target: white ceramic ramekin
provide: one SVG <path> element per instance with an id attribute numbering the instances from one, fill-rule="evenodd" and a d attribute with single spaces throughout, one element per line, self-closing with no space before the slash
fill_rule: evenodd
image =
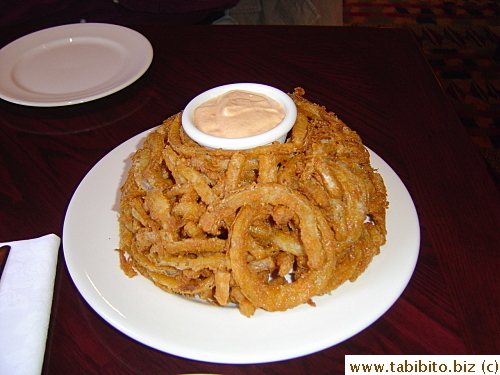
<path id="1" fill-rule="evenodd" d="M 200 94 L 191 100 L 185 108 L 182 114 L 182 126 L 187 135 L 202 146 L 214 149 L 220 148 L 224 149 L 237 150 L 248 149 L 277 141 L 281 143 L 285 142 L 288 133 L 295 123 L 297 115 L 297 109 L 295 104 L 291 98 L 284 92 L 274 87 L 255 83 L 236 83 L 215 87 Z M 266 95 L 279 103 L 285 109 L 285 117 L 277 126 L 266 132 L 253 136 L 238 138 L 225 138 L 209 135 L 199 130 L 194 124 L 193 120 L 194 110 L 201 104 L 230 90 L 242 90 L 254 92 Z"/>

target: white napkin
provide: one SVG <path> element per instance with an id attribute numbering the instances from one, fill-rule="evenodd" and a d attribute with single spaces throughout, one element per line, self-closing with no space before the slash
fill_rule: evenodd
<path id="1" fill-rule="evenodd" d="M 27 375 L 40 374 L 42 369 L 53 294 L 54 283 L 60 238 L 53 233 L 39 238 L 0 244 L 0 245 L 11 245 L 11 250 L 3 274 L 0 280 L 0 375 Z"/>

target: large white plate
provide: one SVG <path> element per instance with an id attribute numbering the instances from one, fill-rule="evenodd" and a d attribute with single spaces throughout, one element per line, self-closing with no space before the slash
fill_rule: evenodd
<path id="1" fill-rule="evenodd" d="M 371 152 L 372 165 L 379 170 L 386 183 L 390 205 L 387 215 L 388 236 L 387 242 L 366 271 L 353 283 L 347 283 L 328 295 L 315 298 L 316 308 L 306 304 L 284 312 L 266 312 L 259 309 L 252 318 L 246 318 L 235 308 L 213 306 L 166 293 L 142 277 L 127 278 L 120 269 L 118 255 L 114 250 L 118 245 L 118 211 L 119 191 L 130 165 L 129 157 L 140 147 L 149 130 L 134 137 L 116 148 L 95 165 L 78 187 L 69 205 L 64 223 L 63 240 L 64 253 L 70 274 L 83 297 L 109 323 L 127 335 L 153 348 L 182 357 L 208 362 L 242 364 L 269 362 L 293 358 L 316 352 L 342 342 L 366 328 L 386 312 L 402 293 L 410 279 L 417 261 L 420 241 L 419 222 L 413 202 L 406 188 L 395 173 L 380 157 Z"/>
<path id="2" fill-rule="evenodd" d="M 18 104 L 43 107 L 71 105 L 97 99 L 122 89 L 138 79 L 149 68 L 153 55 L 152 45 L 144 36 L 133 30 L 117 25 L 97 23 L 80 23 L 58 26 L 38 31 L 17 39 L 0 50 L 0 98 Z"/>

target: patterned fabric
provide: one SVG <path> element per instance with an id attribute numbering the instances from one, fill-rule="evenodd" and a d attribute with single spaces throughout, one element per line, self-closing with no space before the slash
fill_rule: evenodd
<path id="1" fill-rule="evenodd" d="M 7 243 L 11 248 L 0 283 L 0 330 L 2 337 L 0 341 L 0 374 L 20 374 L 33 375 L 41 373 L 44 356 L 51 309 L 58 255 L 61 240 L 56 234 L 50 234 L 38 238 Z"/>
<path id="2" fill-rule="evenodd" d="M 471 138 L 488 162 L 493 174 L 500 180 L 500 0 L 422 0 L 344 0 L 344 26 L 404 27 L 412 31 L 415 36 L 441 84 Z"/>

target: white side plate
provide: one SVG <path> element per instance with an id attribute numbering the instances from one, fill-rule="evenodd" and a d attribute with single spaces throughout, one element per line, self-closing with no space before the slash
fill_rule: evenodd
<path id="1" fill-rule="evenodd" d="M 129 85 L 143 75 L 150 65 L 153 57 L 153 50 L 149 41 L 141 34 L 128 28 L 116 25 L 97 23 L 80 23 L 59 26 L 38 31 L 15 40 L 0 50 L 0 98 L 18 104 L 43 107 L 71 105 L 85 102 L 103 97 L 118 91 Z"/>

